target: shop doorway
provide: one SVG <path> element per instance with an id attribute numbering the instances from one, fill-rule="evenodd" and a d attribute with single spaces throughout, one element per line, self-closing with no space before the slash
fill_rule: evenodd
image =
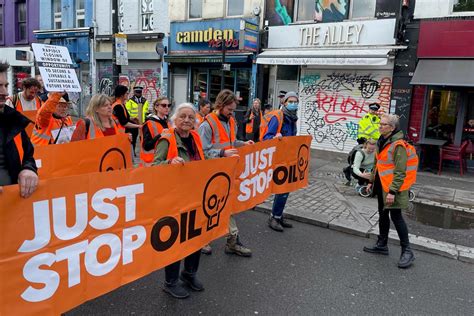
<path id="1" fill-rule="evenodd" d="M 187 84 L 187 75 L 174 75 L 173 78 L 173 90 L 172 99 L 175 105 L 179 105 L 179 104 L 187 102 L 187 93 L 188 89 Z"/>

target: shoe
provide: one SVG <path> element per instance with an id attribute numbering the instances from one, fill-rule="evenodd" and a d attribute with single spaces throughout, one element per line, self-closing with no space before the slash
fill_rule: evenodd
<path id="1" fill-rule="evenodd" d="M 239 236 L 230 236 L 227 238 L 227 242 L 225 248 L 225 253 L 228 254 L 235 254 L 239 256 L 246 257 L 251 257 L 252 253 L 252 251 L 241 243 L 238 237 Z"/>
<path id="2" fill-rule="evenodd" d="M 212 249 L 210 245 L 209 244 L 205 245 L 201 250 L 202 255 L 203 254 L 210 255 L 212 254 Z"/>
<path id="3" fill-rule="evenodd" d="M 203 291 L 204 289 L 204 287 L 202 283 L 198 280 L 196 276 L 191 276 L 187 273 L 183 271 L 180 276 L 180 280 L 186 285 L 194 291 Z"/>
<path id="4" fill-rule="evenodd" d="M 275 218 L 274 217 L 270 217 L 268 220 L 268 226 L 272 229 L 279 232 L 283 232 L 284 230 L 282 226 L 279 221 Z"/>
<path id="5" fill-rule="evenodd" d="M 190 296 L 189 292 L 180 284 L 170 285 L 165 282 L 163 287 L 163 291 L 167 293 L 171 296 L 178 299 L 184 299 Z"/>
<path id="6" fill-rule="evenodd" d="M 363 251 L 370 253 L 374 253 L 378 254 L 387 255 L 389 254 L 389 250 L 387 246 L 387 243 L 388 239 L 386 238 L 382 238 L 379 236 L 377 241 L 375 245 L 371 247 L 365 247 L 364 246 Z"/>
<path id="7" fill-rule="evenodd" d="M 283 228 L 291 228 L 294 226 L 283 217 L 279 219 L 278 220 L 278 221 Z"/>
<path id="8" fill-rule="evenodd" d="M 413 263 L 415 259 L 415 257 L 411 249 L 409 248 L 407 248 L 403 250 L 402 251 L 399 262 L 398 263 L 398 267 L 404 269 L 409 268 Z"/>

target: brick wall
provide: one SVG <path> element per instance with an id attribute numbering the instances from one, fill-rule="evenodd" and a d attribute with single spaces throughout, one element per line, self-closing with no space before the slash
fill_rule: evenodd
<path id="1" fill-rule="evenodd" d="M 411 137 L 414 132 L 418 135 L 415 137 L 413 137 L 414 141 L 418 141 L 421 135 L 421 130 L 423 113 L 424 105 L 425 98 L 426 86 L 415 86 L 413 90 L 412 102 L 410 111 L 410 115 L 409 130 L 408 132 Z M 416 129 L 416 132 L 410 129 L 411 128 Z"/>

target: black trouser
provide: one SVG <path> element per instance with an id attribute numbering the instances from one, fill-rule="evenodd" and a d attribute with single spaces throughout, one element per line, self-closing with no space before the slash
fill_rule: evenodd
<path id="1" fill-rule="evenodd" d="M 358 184 L 362 186 L 363 185 L 367 185 L 369 182 L 369 180 L 365 178 L 363 178 L 354 173 L 353 169 L 351 169 L 351 173 L 352 177 L 354 177 L 357 181 L 358 179 Z M 366 170 L 364 169 L 358 169 L 363 173 Z"/>
<path id="2" fill-rule="evenodd" d="M 137 128 L 127 128 L 126 131 L 126 133 L 131 133 L 132 137 L 133 154 L 135 157 L 135 152 L 137 139 L 139 134 L 139 132 Z"/>
<path id="3" fill-rule="evenodd" d="M 184 259 L 184 273 L 185 273 L 192 277 L 195 275 L 198 269 L 200 260 L 201 250 L 199 250 L 191 254 Z M 180 267 L 181 260 L 173 263 L 165 267 L 165 280 L 168 285 L 173 285 L 178 282 Z"/>
<path id="4" fill-rule="evenodd" d="M 380 236 L 384 241 L 388 240 L 389 231 L 390 227 L 390 217 L 395 227 L 400 241 L 401 249 L 406 249 L 409 245 L 408 230 L 405 222 L 402 215 L 401 209 L 384 209 L 384 203 L 383 192 L 380 180 L 377 174 L 374 185 L 374 191 L 377 195 L 378 206 L 379 220 L 379 232 Z"/>

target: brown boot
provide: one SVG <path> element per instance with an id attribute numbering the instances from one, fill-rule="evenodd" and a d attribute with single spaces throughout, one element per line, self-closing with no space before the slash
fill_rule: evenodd
<path id="1" fill-rule="evenodd" d="M 238 236 L 237 235 L 233 236 L 232 235 L 228 237 L 227 238 L 227 242 L 225 248 L 225 253 L 228 254 L 235 254 L 239 256 L 246 257 L 251 257 L 252 253 L 250 249 L 245 247 L 239 240 Z"/>

